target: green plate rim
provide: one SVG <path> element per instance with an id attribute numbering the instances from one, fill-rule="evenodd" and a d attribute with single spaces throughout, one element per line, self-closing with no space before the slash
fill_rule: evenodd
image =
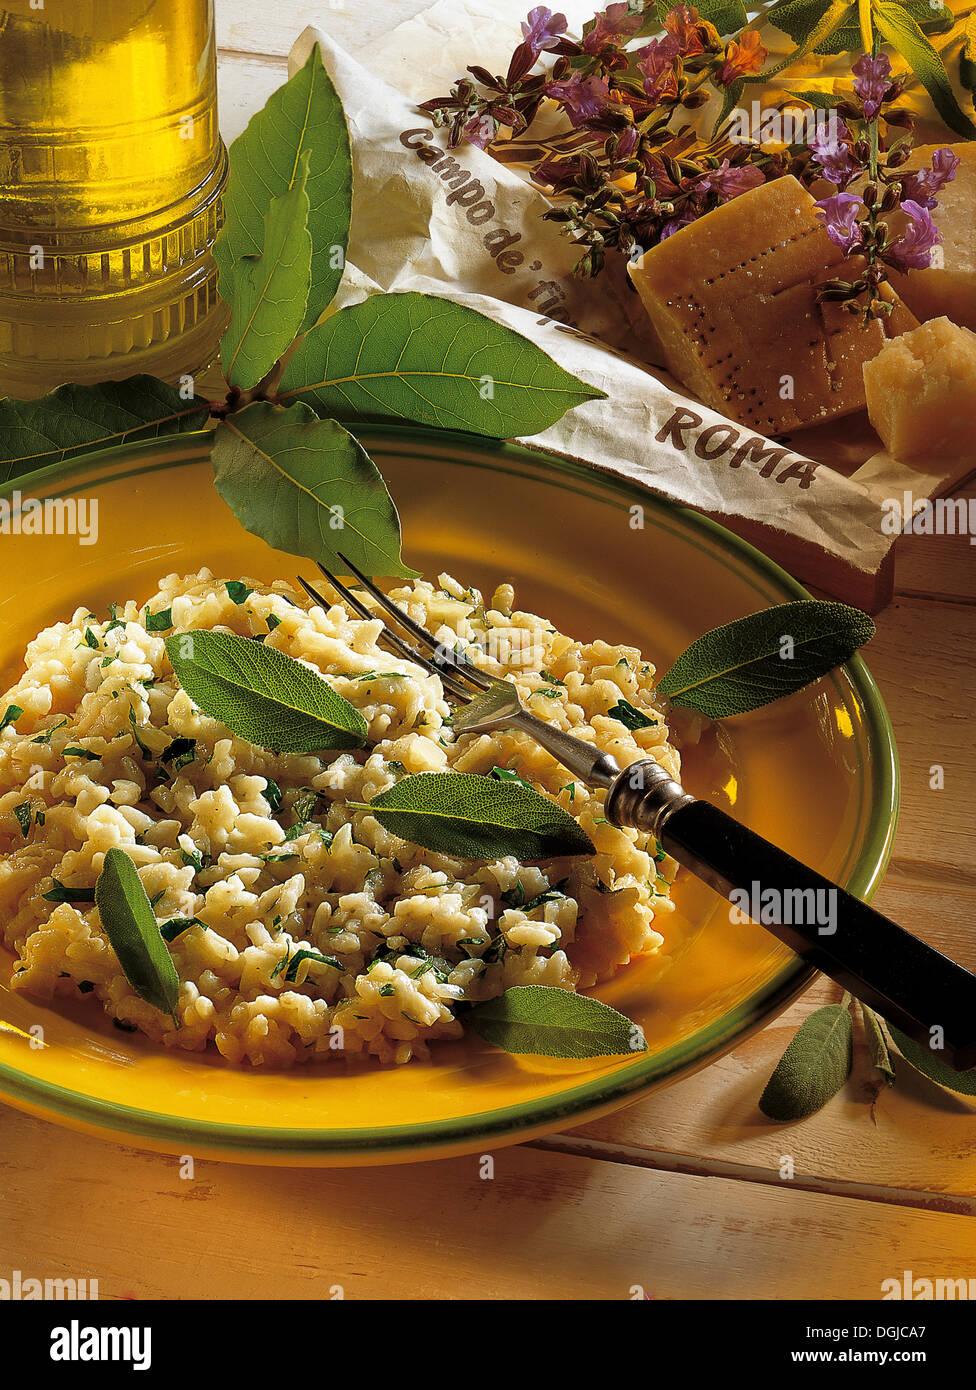
<path id="1" fill-rule="evenodd" d="M 345 1156 L 393 1161 L 400 1150 L 408 1160 L 425 1150 L 438 1151 L 461 1143 L 514 1137 L 612 1108 L 628 1096 L 703 1067 L 777 1015 L 814 977 L 816 970 L 797 957 L 789 961 L 760 989 L 706 1028 L 679 1042 L 654 1057 L 567 1089 L 547 1101 L 529 1101 L 461 1118 L 382 1127 L 319 1130 L 287 1129 L 270 1131 L 262 1127 L 183 1119 L 96 1098 L 35 1078 L 0 1062 L 1 1092 L 39 1109 L 91 1127 L 139 1137 L 164 1145 L 195 1138 L 211 1149 L 245 1161 L 247 1154 L 305 1157 Z M 564 475 L 586 478 L 679 521 L 730 551 L 793 598 L 811 598 L 809 592 L 773 559 L 708 516 L 658 496 L 639 483 L 532 446 L 455 431 L 361 421 L 359 434 L 444 446 L 452 444 L 539 467 L 543 460 Z M 868 902 L 875 893 L 890 859 L 900 803 L 900 772 L 893 728 L 879 689 L 862 658 L 857 654 L 842 667 L 863 707 L 867 739 L 877 750 L 871 766 L 871 805 L 864 845 L 843 886 Z M 206 456 L 201 447 L 210 431 L 199 429 L 82 453 L 0 483 L 0 496 L 113 459 L 175 451 L 187 463 Z"/>

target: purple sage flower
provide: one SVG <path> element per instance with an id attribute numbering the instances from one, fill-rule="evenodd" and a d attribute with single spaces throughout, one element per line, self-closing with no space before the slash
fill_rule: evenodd
<path id="1" fill-rule="evenodd" d="M 855 76 L 854 89 L 862 103 L 866 120 L 873 120 L 880 111 L 884 94 L 889 84 L 891 71 L 890 61 L 886 54 L 881 53 L 874 57 L 864 53 L 853 65 L 852 70 Z"/>
<path id="2" fill-rule="evenodd" d="M 700 209 L 688 203 L 682 209 L 676 217 L 664 224 L 659 234 L 659 239 L 662 241 L 669 238 L 684 227 L 695 221 L 700 214 Z"/>
<path id="3" fill-rule="evenodd" d="M 728 158 L 725 158 L 718 169 L 706 171 L 695 180 L 695 190 L 704 192 L 711 191 L 717 192 L 724 200 L 729 200 L 765 182 L 764 174 L 754 165 L 731 166 Z"/>
<path id="4" fill-rule="evenodd" d="M 898 270 L 904 271 L 930 268 L 932 248 L 942 243 L 943 238 L 933 223 L 929 210 L 910 199 L 901 203 L 901 210 L 910 219 L 903 234 L 890 246 L 885 254 L 885 259 Z"/>
<path id="5" fill-rule="evenodd" d="M 606 107 L 609 97 L 609 88 L 606 79 L 593 76 L 581 79 L 579 72 L 574 72 L 564 81 L 549 83 L 545 90 L 547 95 L 561 103 L 572 125 L 577 128 L 600 115 Z"/>
<path id="6" fill-rule="evenodd" d="M 614 148 L 614 162 L 621 162 L 629 159 L 637 149 L 639 139 L 637 131 L 633 126 L 627 126 L 616 138 L 616 144 Z"/>
<path id="7" fill-rule="evenodd" d="M 850 253 L 861 237 L 857 222 L 858 214 L 863 205 L 859 196 L 842 192 L 819 201 L 815 205 L 816 212 L 823 222 L 828 237 L 846 253 Z"/>
<path id="8" fill-rule="evenodd" d="M 864 166 L 854 157 L 850 143 L 851 135 L 846 123 L 832 114 L 832 119 L 824 126 L 817 124 L 814 135 L 809 142 L 809 147 L 825 178 L 843 190 L 864 172 Z"/>
<path id="9" fill-rule="evenodd" d="M 568 188 L 575 183 L 579 172 L 576 161 L 572 159 L 560 159 L 551 157 L 541 161 L 533 171 L 534 177 L 538 182 L 552 186 L 556 190 Z"/>
<path id="10" fill-rule="evenodd" d="M 521 24 L 524 46 L 534 62 L 542 51 L 553 47 L 565 31 L 568 23 L 566 16 L 561 13 L 554 13 L 546 7 L 540 6 L 530 10 L 526 21 Z"/>
<path id="11" fill-rule="evenodd" d="M 931 210 L 938 206 L 938 194 L 955 178 L 960 160 L 949 147 L 943 147 L 935 152 L 931 165 L 908 175 L 902 182 L 902 201 L 912 201 L 926 209 Z"/>
<path id="12" fill-rule="evenodd" d="M 465 137 L 470 143 L 483 150 L 488 146 L 495 137 L 498 127 L 495 118 L 486 111 L 475 116 L 465 124 L 464 131 Z"/>
<path id="13" fill-rule="evenodd" d="M 598 54 L 606 47 L 633 36 L 641 26 L 644 17 L 641 13 L 631 11 L 627 0 L 609 5 L 605 11 L 597 15 L 594 28 L 584 36 L 582 46 L 584 51 L 592 55 Z"/>
<path id="14" fill-rule="evenodd" d="M 669 11 L 663 21 L 663 28 L 677 41 L 679 54 L 683 57 L 691 57 L 703 53 L 705 49 L 702 39 L 702 26 L 697 10 L 684 4 L 679 4 Z"/>
<path id="15" fill-rule="evenodd" d="M 652 40 L 637 52 L 638 66 L 644 78 L 644 93 L 650 101 L 655 102 L 665 97 L 675 97 L 677 93 L 677 81 L 676 64 L 680 61 L 681 41 L 669 34 L 661 38 Z"/>

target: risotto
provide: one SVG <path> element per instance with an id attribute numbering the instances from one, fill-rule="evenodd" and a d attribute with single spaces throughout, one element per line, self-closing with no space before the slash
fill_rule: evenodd
<path id="1" fill-rule="evenodd" d="M 0 914 L 4 944 L 14 956 L 12 987 L 41 996 L 93 995 L 119 1026 L 171 1047 L 200 1051 L 212 1043 L 230 1062 L 280 1066 L 317 1058 L 367 1054 L 397 1064 L 426 1054 L 430 1040 L 460 1037 L 465 1003 L 486 1000 L 517 984 L 586 989 L 638 956 L 664 950 L 674 864 L 648 836 L 607 822 L 601 792 L 589 790 L 522 732 L 455 735 L 440 679 L 379 646 L 380 621 L 355 617 L 338 603 L 324 611 L 283 582 L 219 581 L 206 569 L 191 577 L 168 576 L 147 603 L 125 602 L 100 619 L 84 608 L 41 632 L 27 647 L 25 672 L 0 705 Z M 437 586 L 418 580 L 392 595 L 443 641 L 462 645 L 484 670 L 513 678 L 530 710 L 614 755 L 623 766 L 650 755 L 677 776 L 680 763 L 654 690 L 655 670 L 632 647 L 574 641 L 535 615 L 515 610 L 513 588 L 502 584 L 489 601 L 443 574 Z M 205 628 L 254 637 L 312 666 L 362 713 L 373 747 L 310 756 L 256 748 L 201 712 L 178 683 L 163 644 L 169 634 Z M 488 862 L 458 859 L 404 842 L 351 803 L 368 801 L 404 776 L 434 770 L 519 776 L 576 818 L 597 853 L 523 865 L 510 857 Z M 174 1019 L 134 992 L 99 921 L 93 890 L 107 851 L 114 846 L 132 858 L 160 924 L 195 918 L 169 944 L 180 982 Z"/>

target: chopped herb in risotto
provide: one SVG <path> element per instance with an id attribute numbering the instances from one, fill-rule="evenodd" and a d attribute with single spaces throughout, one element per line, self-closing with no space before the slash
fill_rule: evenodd
<path id="1" fill-rule="evenodd" d="M 121 1027 L 174 1047 L 200 1051 L 212 1042 L 229 1061 L 281 1066 L 313 1057 L 369 1054 L 390 1063 L 426 1056 L 429 1040 L 460 1037 L 464 1006 L 524 983 L 586 989 L 635 957 L 662 950 L 673 866 L 653 839 L 605 820 L 602 792 L 590 791 L 520 731 L 455 736 L 440 679 L 378 646 L 380 620 L 362 620 L 337 603 L 325 612 L 284 582 L 219 581 L 204 569 L 194 577 L 169 576 L 148 602 L 114 605 L 107 617 L 84 610 L 42 631 L 27 647 L 25 673 L 0 702 L 0 907 L 4 944 L 14 955 L 12 985 L 38 995 L 92 995 Z M 530 710 L 614 755 L 623 767 L 649 754 L 677 776 L 679 760 L 654 693 L 655 671 L 634 648 L 574 641 L 532 614 L 515 611 L 512 587 L 502 584 L 489 601 L 442 575 L 437 588 L 419 580 L 392 595 L 444 642 L 461 645 L 484 670 L 512 677 Z M 166 638 L 201 629 L 238 634 L 307 664 L 360 713 L 368 728 L 367 746 L 299 755 L 256 747 L 201 711 L 179 683 L 167 654 Z M 452 771 L 523 780 L 575 818 L 597 852 L 525 864 L 510 856 L 487 862 L 435 853 L 397 837 L 361 806 L 411 774 Z M 178 975 L 178 1002 L 171 1016 L 132 987 L 99 918 L 94 889 L 111 848 L 122 849 L 135 866 Z"/>

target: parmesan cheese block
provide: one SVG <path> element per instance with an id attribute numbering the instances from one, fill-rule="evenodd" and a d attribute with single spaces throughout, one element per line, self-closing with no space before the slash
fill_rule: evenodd
<path id="1" fill-rule="evenodd" d="M 903 461 L 924 457 L 930 459 L 976 459 L 976 334 L 943 318 L 933 319 L 885 346 L 879 355 L 863 368 L 869 417 L 890 455 Z"/>
<path id="2" fill-rule="evenodd" d="M 668 369 L 698 398 L 731 419 L 770 436 L 846 414 L 865 407 L 862 366 L 879 352 L 887 339 L 918 325 L 896 294 L 884 290 L 893 307 L 890 316 L 867 325 L 835 304 L 817 302 L 817 287 L 825 278 L 856 278 L 860 267 L 831 242 L 814 212 L 814 200 L 794 177 L 788 175 L 750 190 L 674 234 L 630 266 L 630 274 L 661 341 Z"/>
<path id="3" fill-rule="evenodd" d="M 976 141 L 948 146 L 961 161 L 954 178 L 938 195 L 938 207 L 932 211 L 932 219 L 944 238 L 942 245 L 935 248 L 933 268 L 900 274 L 893 271 L 891 280 L 898 293 L 918 319 L 923 320 L 944 316 L 956 323 L 976 331 Z M 937 149 L 944 145 L 917 147 L 905 167 L 914 170 L 930 164 Z"/>

